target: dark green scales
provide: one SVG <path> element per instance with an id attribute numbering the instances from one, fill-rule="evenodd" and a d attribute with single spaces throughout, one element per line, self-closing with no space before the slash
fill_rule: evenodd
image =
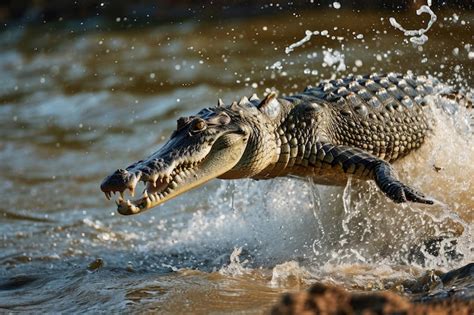
<path id="1" fill-rule="evenodd" d="M 390 164 L 420 147 L 429 134 L 430 124 L 430 107 L 449 96 L 461 96 L 447 86 L 430 77 L 389 73 L 385 75 L 350 76 L 342 79 L 324 81 L 315 87 L 308 87 L 303 93 L 280 98 L 273 91 L 261 101 L 255 94 L 249 98 L 244 97 L 239 101 L 227 106 L 219 99 L 218 106 L 201 110 L 196 116 L 179 118 L 177 128 L 165 145 L 146 159 L 119 170 L 104 179 L 101 188 L 108 197 L 115 192 L 134 191 L 138 182 L 143 181 L 146 187 L 144 195 L 132 201 L 121 198 L 117 201 L 119 213 L 134 214 L 158 205 L 213 178 L 230 179 L 244 178 L 265 179 L 286 176 L 312 177 L 316 183 L 331 185 L 345 185 L 349 176 L 363 180 L 374 180 L 383 193 L 395 202 L 400 203 L 409 201 L 430 204 L 431 200 L 398 180 Z"/>

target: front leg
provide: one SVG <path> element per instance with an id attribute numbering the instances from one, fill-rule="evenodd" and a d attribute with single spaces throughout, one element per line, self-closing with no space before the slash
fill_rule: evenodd
<path id="1" fill-rule="evenodd" d="M 393 169 L 389 163 L 372 155 L 365 151 L 354 147 L 333 145 L 329 143 L 318 143 L 316 153 L 317 159 L 323 164 L 329 164 L 333 167 L 340 167 L 344 173 L 365 180 L 374 180 L 382 192 L 393 201 L 397 203 L 402 203 L 407 201 L 428 204 L 433 204 L 432 200 L 428 199 L 421 193 L 404 184 L 397 178 Z"/>
<path id="2" fill-rule="evenodd" d="M 431 200 L 426 198 L 423 194 L 404 184 L 398 180 L 391 166 L 386 162 L 381 160 L 378 164 L 374 169 L 374 179 L 377 185 L 385 194 L 388 197 L 397 203 L 402 203 L 408 201 L 420 203 L 425 204 L 431 204 L 435 203 Z"/>

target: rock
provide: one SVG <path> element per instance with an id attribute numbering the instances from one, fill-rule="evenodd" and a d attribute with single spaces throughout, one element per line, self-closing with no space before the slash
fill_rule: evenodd
<path id="1" fill-rule="evenodd" d="M 273 307 L 271 314 L 278 315 L 301 314 L 368 314 L 405 314 L 409 315 L 422 314 L 453 314 L 466 315 L 473 314 L 474 310 L 474 301 L 454 299 L 435 300 L 425 303 L 412 303 L 406 298 L 389 291 L 365 293 L 358 292 L 356 293 L 350 292 L 340 287 L 318 283 L 311 286 L 307 291 L 290 294 L 284 294 L 278 304 Z"/>

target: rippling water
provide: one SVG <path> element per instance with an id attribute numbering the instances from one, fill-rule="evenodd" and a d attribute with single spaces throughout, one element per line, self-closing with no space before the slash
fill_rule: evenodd
<path id="1" fill-rule="evenodd" d="M 299 290 L 318 280 L 329 281 L 353 289 L 369 290 L 399 287 L 401 282 L 413 279 L 433 269 L 447 271 L 473 261 L 472 237 L 474 200 L 474 149 L 469 115 L 463 108 L 450 117 L 435 111 L 438 128 L 423 149 L 395 165 L 403 179 L 440 201 L 436 206 L 395 205 L 380 196 L 372 183 L 350 182 L 346 188 L 317 186 L 306 180 L 284 179 L 257 182 L 249 180 L 211 183 L 139 216 L 119 216 L 97 187 L 105 174 L 153 152 L 175 128 L 175 119 L 216 103 L 218 95 L 228 102 L 275 86 L 282 93 L 297 92 L 323 78 L 375 71 L 428 72 L 469 91 L 473 84 L 472 12 L 438 12 L 438 21 L 429 32 L 429 41 L 420 48 L 413 45 L 388 23 L 389 14 L 330 10 L 319 13 L 303 13 L 210 22 L 188 22 L 123 30 L 95 27 L 94 21 L 79 25 L 55 25 L 36 28 L 10 28 L 0 34 L 0 159 L 3 167 L 0 176 L 0 310 L 65 312 L 83 310 L 141 311 L 145 309 L 170 312 L 260 312 L 269 308 L 281 292 Z M 328 36 L 318 36 L 287 55 L 284 49 L 304 37 L 305 30 L 327 32 Z M 413 14 L 396 17 L 415 26 L 423 22 Z M 428 248 L 438 240 L 439 256 Z M 271 68 L 278 61 L 283 69 Z M 341 69 L 341 53 L 346 70 Z"/>

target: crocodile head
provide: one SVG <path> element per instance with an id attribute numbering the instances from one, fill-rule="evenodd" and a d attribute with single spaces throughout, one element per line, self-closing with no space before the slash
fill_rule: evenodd
<path id="1" fill-rule="evenodd" d="M 117 203 L 119 213 L 125 215 L 136 214 L 159 205 L 189 190 L 199 186 L 214 178 L 236 178 L 251 177 L 266 167 L 271 160 L 269 153 L 276 143 L 267 137 L 273 133 L 262 130 L 262 120 L 271 118 L 265 113 L 267 107 L 259 106 L 258 102 L 244 98 L 241 102 L 226 106 L 220 101 L 218 107 L 202 109 L 196 116 L 178 118 L 177 128 L 166 143 L 152 155 L 131 165 L 124 169 L 119 169 L 104 179 L 101 185 L 101 189 L 108 199 L 116 192 L 120 193 Z M 133 197 L 137 185 L 141 180 L 145 185 L 144 193 L 137 199 L 131 201 L 125 198 L 124 193 L 127 189 Z M 278 107 L 277 102 L 272 102 Z"/>

